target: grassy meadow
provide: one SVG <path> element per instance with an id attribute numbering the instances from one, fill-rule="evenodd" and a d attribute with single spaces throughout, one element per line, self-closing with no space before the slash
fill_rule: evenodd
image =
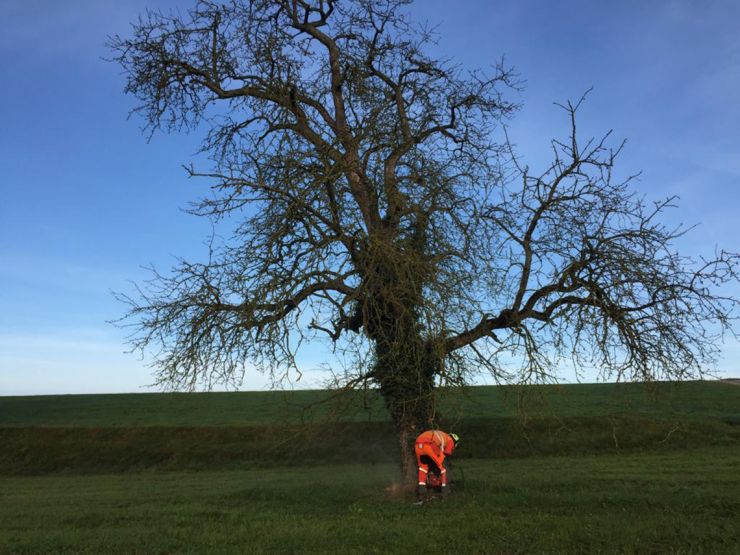
<path id="1" fill-rule="evenodd" d="M 462 394 L 446 393 L 440 403 L 442 418 L 463 437 L 451 471 L 454 490 L 448 499 L 413 507 L 413 497 L 399 489 L 393 433 L 376 398 L 355 398 L 322 404 L 326 392 L 104 395 L 0 398 L 0 553 L 740 553 L 740 387 L 716 382 L 694 382 L 680 384 L 547 386 L 520 390 L 494 387 L 472 388 Z M 300 408 L 308 403 L 316 405 L 308 413 Z"/>

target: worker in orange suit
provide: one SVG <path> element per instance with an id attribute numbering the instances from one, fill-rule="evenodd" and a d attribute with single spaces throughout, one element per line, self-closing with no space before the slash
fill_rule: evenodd
<path id="1" fill-rule="evenodd" d="M 428 479 L 430 471 L 440 476 L 441 493 L 447 495 L 447 470 L 444 465 L 445 458 L 452 455 L 459 440 L 458 436 L 453 433 L 449 434 L 439 430 L 428 430 L 419 435 L 415 442 L 415 450 L 418 466 L 418 481 L 417 494 L 420 499 L 426 496 Z"/>

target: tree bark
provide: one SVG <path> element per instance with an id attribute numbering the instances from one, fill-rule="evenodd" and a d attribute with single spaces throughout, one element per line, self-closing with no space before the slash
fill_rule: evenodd
<path id="1" fill-rule="evenodd" d="M 378 357 L 376 371 L 380 384 L 380 391 L 395 427 L 399 439 L 400 455 L 400 468 L 404 483 L 411 484 L 416 481 L 416 465 L 413 444 L 418 434 L 427 429 L 433 428 L 437 417 L 435 403 L 434 380 L 437 362 L 417 333 L 415 341 L 394 343 L 393 348 Z"/>
<path id="2" fill-rule="evenodd" d="M 373 373 L 399 438 L 401 472 L 405 483 L 412 483 L 417 479 L 413 443 L 419 433 L 432 427 L 435 419 L 434 378 L 440 371 L 442 361 L 438 351 L 423 335 L 419 316 L 423 298 L 423 285 L 427 277 L 428 269 L 423 256 L 425 245 L 424 229 L 426 224 L 424 220 L 416 222 L 414 232 L 405 239 L 376 235 L 362 258 L 367 295 L 362 310 L 367 335 L 374 342 L 375 362 Z"/>

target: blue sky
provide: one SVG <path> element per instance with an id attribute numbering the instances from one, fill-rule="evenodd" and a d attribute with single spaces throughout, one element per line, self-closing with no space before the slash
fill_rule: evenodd
<path id="1" fill-rule="evenodd" d="M 146 8 L 190 7 L 190 2 L 155 0 L 4 0 L 0 31 L 0 321 L 0 395 L 141 391 L 152 381 L 146 362 L 125 353 L 124 332 L 106 323 L 124 312 L 109 292 L 129 290 L 129 281 L 146 277 L 141 267 L 152 263 L 165 270 L 177 255 L 198 259 L 203 253 L 210 224 L 183 213 L 182 208 L 202 193 L 207 183 L 187 179 L 180 166 L 193 160 L 198 137 L 157 134 L 147 143 L 137 118 L 126 119 L 135 102 L 122 94 L 123 80 L 118 67 L 102 60 L 106 35 L 128 33 L 129 25 Z M 740 48 L 740 3 L 730 0 L 581 1 L 509 0 L 419 0 L 413 8 L 417 16 L 439 25 L 439 52 L 471 67 L 484 67 L 505 56 L 525 81 L 524 91 L 511 97 L 524 104 L 510 128 L 521 153 L 534 168 L 546 160 L 549 139 L 565 131 L 562 115 L 552 102 L 579 98 L 590 86 L 594 88 L 579 120 L 585 134 L 599 134 L 609 129 L 629 142 L 618 168 L 623 175 L 644 171 L 635 188 L 655 199 L 678 193 L 681 206 L 670 215 L 671 221 L 701 224 L 680 246 L 688 254 L 712 253 L 716 245 L 740 251 L 737 216 L 740 199 Z M 739 375 L 740 346 L 728 341 L 719 370 L 724 376 Z M 262 388 L 267 383 L 261 376 L 248 373 L 245 388 Z M 323 359 L 320 350 L 307 357 L 307 370 Z"/>

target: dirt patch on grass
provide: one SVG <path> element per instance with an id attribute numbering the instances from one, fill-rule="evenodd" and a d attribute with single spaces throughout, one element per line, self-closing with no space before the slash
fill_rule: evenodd
<path id="1" fill-rule="evenodd" d="M 409 484 L 399 483 L 394 483 L 384 488 L 385 493 L 387 498 L 392 499 L 397 499 L 411 496 L 415 493 L 415 489 L 413 485 Z"/>

